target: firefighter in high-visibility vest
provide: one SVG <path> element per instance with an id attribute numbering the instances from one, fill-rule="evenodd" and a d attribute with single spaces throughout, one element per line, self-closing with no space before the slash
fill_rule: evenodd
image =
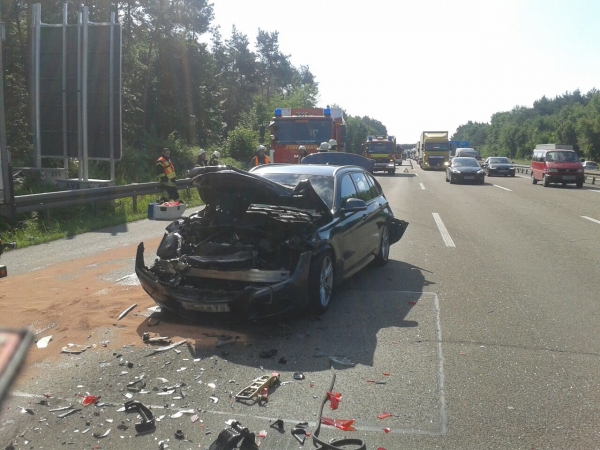
<path id="1" fill-rule="evenodd" d="M 176 186 L 176 175 L 174 167 L 170 159 L 170 151 L 168 148 L 164 148 L 161 155 L 158 159 L 156 165 L 156 172 L 163 191 L 162 196 L 162 201 L 170 201 L 168 200 L 179 201 L 179 196 Z"/>
<path id="2" fill-rule="evenodd" d="M 255 157 L 253 158 L 251 162 L 251 166 L 257 166 L 265 164 L 270 164 L 270 160 L 268 156 L 265 155 L 265 150 L 266 150 L 265 146 L 261 145 L 259 145 L 257 149 L 257 153 Z"/>

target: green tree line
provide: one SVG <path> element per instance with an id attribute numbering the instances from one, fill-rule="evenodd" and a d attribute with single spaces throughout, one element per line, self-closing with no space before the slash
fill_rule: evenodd
<path id="1" fill-rule="evenodd" d="M 600 157 L 600 92 L 593 89 L 583 96 L 579 90 L 560 95 L 550 100 L 544 96 L 533 103 L 533 107 L 518 106 L 507 112 L 499 112 L 493 115 L 490 123 L 469 122 L 459 126 L 451 140 L 469 140 L 472 147 L 479 149 L 482 156 L 506 156 L 510 158 L 529 159 L 536 144 L 552 143 L 572 145 L 582 159 L 599 161 Z"/>
<path id="2" fill-rule="evenodd" d="M 209 151 L 218 150 L 223 154 L 225 162 L 240 166 L 250 160 L 258 143 L 259 125 L 268 123 L 276 107 L 320 107 L 318 83 L 308 65 L 294 66 L 279 45 L 279 32 L 259 29 L 253 41 L 234 27 L 229 38 L 224 39 L 218 27 L 213 26 L 214 10 L 210 0 L 131 0 L 118 2 L 105 0 L 67 0 L 70 24 L 77 24 L 77 14 L 83 6 L 89 6 L 91 22 L 107 22 L 112 11 L 122 25 L 122 104 L 123 156 L 117 167 L 117 178 L 120 183 L 147 181 L 154 178 L 154 165 L 162 147 L 171 148 L 176 169 L 192 168 L 199 147 Z M 6 29 L 6 38 L 3 49 L 5 76 L 5 100 L 7 139 L 15 166 L 32 165 L 32 154 L 29 100 L 29 62 L 31 4 L 40 0 L 0 0 L 2 16 Z M 375 119 L 346 115 L 350 151 L 359 152 L 367 134 L 385 134 L 385 126 Z M 62 24 L 62 5 L 66 0 L 43 0 L 42 5 L 42 23 Z M 91 163 L 91 177 L 107 178 L 107 163 Z M 59 164 L 58 160 L 47 160 L 43 165 Z"/>

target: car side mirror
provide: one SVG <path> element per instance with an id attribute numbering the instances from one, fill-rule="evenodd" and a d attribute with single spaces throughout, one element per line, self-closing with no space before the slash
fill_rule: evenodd
<path id="1" fill-rule="evenodd" d="M 344 204 L 342 208 L 343 213 L 344 212 L 354 212 L 365 211 L 367 208 L 366 202 L 364 200 L 356 198 L 349 198 Z"/>

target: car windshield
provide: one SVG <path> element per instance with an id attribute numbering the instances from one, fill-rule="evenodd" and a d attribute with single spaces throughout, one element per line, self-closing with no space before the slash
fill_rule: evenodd
<path id="1" fill-rule="evenodd" d="M 315 191 L 327 206 L 330 210 L 333 206 L 333 196 L 334 180 L 332 176 L 316 175 L 289 173 L 263 173 L 262 171 L 256 175 L 290 187 L 295 187 L 300 181 L 308 179 Z"/>
<path id="2" fill-rule="evenodd" d="M 428 143 L 426 144 L 425 145 L 425 150 L 428 151 L 449 151 L 449 144 L 447 143 Z"/>
<path id="3" fill-rule="evenodd" d="M 571 151 L 555 151 L 551 152 L 548 152 L 545 159 L 549 162 L 578 162 L 579 159 L 576 153 Z"/>
<path id="4" fill-rule="evenodd" d="M 367 153 L 372 154 L 389 154 L 394 153 L 395 148 L 393 142 L 378 142 L 376 143 L 366 143 L 366 149 Z"/>
<path id="5" fill-rule="evenodd" d="M 489 163 L 492 164 L 510 164 L 510 160 L 509 162 L 508 158 L 500 157 L 493 157 L 495 158 L 490 158 Z"/>
<path id="6" fill-rule="evenodd" d="M 331 120 L 326 118 L 321 119 L 309 118 L 299 118 L 295 119 L 285 119 L 277 120 L 271 125 L 270 130 L 274 137 L 276 143 L 291 144 L 320 144 L 321 142 L 328 141 L 331 137 Z"/>
<path id="7" fill-rule="evenodd" d="M 479 165 L 475 159 L 465 158 L 467 159 L 459 159 L 455 158 L 453 161 L 453 166 L 460 167 L 478 167 Z"/>

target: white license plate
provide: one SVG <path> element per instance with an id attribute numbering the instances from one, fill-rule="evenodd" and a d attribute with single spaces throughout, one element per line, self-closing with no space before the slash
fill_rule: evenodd
<path id="1" fill-rule="evenodd" d="M 563 176 L 562 179 L 566 181 L 575 180 L 576 180 L 576 176 L 572 176 L 568 175 L 570 176 Z"/>
<path id="2" fill-rule="evenodd" d="M 467 180 L 472 180 L 476 177 L 472 176 L 464 176 L 464 179 Z"/>

